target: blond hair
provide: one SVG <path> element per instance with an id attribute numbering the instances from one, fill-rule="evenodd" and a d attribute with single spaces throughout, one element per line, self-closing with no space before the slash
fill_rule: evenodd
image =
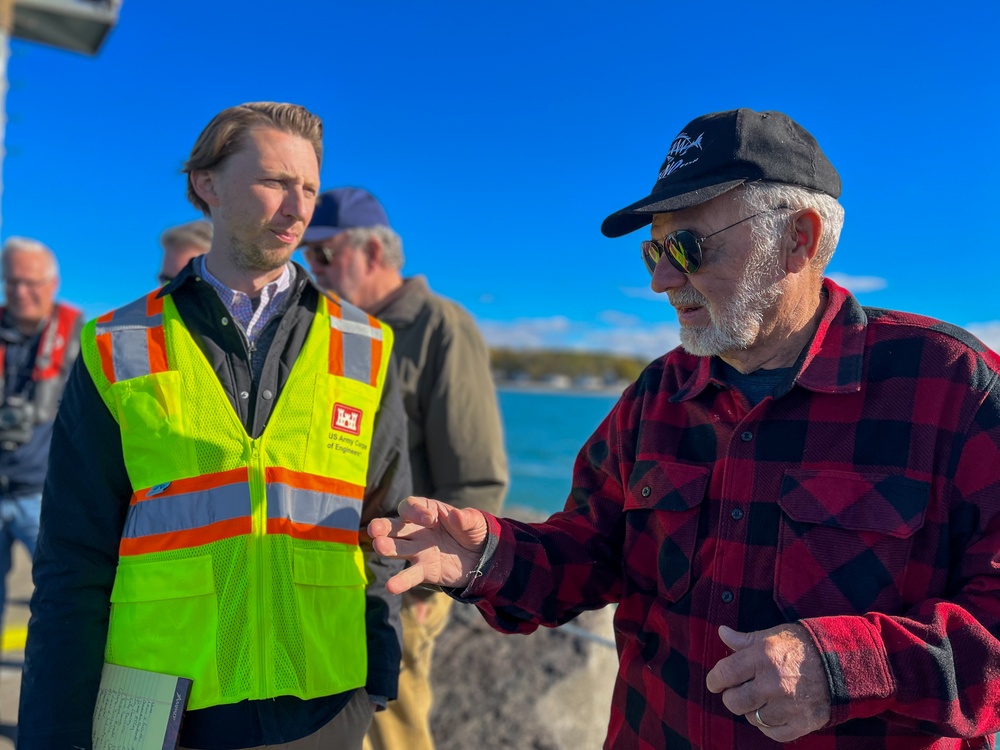
<path id="1" fill-rule="evenodd" d="M 225 109 L 214 117 L 199 136 L 182 170 L 187 176 L 187 196 L 190 202 L 205 215 L 209 215 L 209 206 L 196 194 L 192 181 L 192 172 L 218 168 L 227 158 L 242 149 L 247 132 L 256 127 L 271 128 L 304 138 L 312 145 L 318 162 L 322 164 L 322 120 L 300 105 L 270 102 L 252 102 Z"/>

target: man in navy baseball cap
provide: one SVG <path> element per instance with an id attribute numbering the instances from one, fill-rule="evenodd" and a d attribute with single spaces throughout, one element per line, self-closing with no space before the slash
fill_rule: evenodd
<path id="1" fill-rule="evenodd" d="M 353 187 L 343 187 L 324 192 L 318 198 L 312 221 L 302 236 L 302 244 L 321 243 L 350 228 L 367 228 L 375 226 L 390 226 L 386 212 L 376 198 L 364 189 Z"/>
<path id="2" fill-rule="evenodd" d="M 399 368 L 407 425 L 414 493 L 494 513 L 499 511 L 509 479 L 501 423 L 486 344 L 468 312 L 455 302 L 433 292 L 423 276 L 404 277 L 402 239 L 393 229 L 381 204 L 366 190 L 347 186 L 321 193 L 313 218 L 303 236 L 305 257 L 318 284 L 392 327 L 395 337 L 391 355 Z M 402 602 L 403 667 L 400 674 L 397 699 L 375 717 L 367 735 L 366 750 L 434 750 L 429 720 L 432 706 L 431 666 L 434 642 L 447 623 L 452 601 L 448 594 L 426 590 L 405 595 Z"/>

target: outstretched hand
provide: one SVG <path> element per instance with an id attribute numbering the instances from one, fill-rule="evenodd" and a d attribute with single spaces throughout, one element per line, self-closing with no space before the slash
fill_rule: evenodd
<path id="1" fill-rule="evenodd" d="M 735 652 L 719 661 L 707 675 L 706 684 L 711 693 L 722 693 L 723 702 L 732 713 L 744 716 L 765 735 L 779 742 L 789 742 L 825 726 L 831 716 L 831 703 L 826 674 L 820 655 L 807 631 L 801 624 L 794 623 L 744 634 L 723 625 L 719 630 L 720 639 Z"/>
<path id="2" fill-rule="evenodd" d="M 410 496 L 399 504 L 399 518 L 377 518 L 369 523 L 368 530 L 375 552 L 384 557 L 406 559 L 411 563 L 406 569 L 390 578 L 385 588 L 391 593 L 398 594 L 424 583 L 453 587 L 464 586 L 469 582 L 469 574 L 476 570 L 483 551 L 488 533 L 486 519 L 482 512 L 473 508 L 460 509 L 432 499 Z"/>

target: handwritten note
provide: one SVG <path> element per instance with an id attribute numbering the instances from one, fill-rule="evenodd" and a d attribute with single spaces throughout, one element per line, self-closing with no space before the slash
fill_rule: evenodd
<path id="1" fill-rule="evenodd" d="M 177 745 L 180 723 L 192 682 L 189 679 L 113 665 L 105 663 L 93 719 L 93 750 L 173 750 Z"/>

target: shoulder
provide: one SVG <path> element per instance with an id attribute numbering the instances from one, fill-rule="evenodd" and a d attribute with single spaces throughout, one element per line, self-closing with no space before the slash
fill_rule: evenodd
<path id="1" fill-rule="evenodd" d="M 875 308 L 864 308 L 868 319 L 869 377 L 879 377 L 890 373 L 913 377 L 940 377 L 950 372 L 952 381 L 966 380 L 974 388 L 983 388 L 995 381 L 1000 373 L 1000 357 L 971 333 L 961 327 L 929 317 L 905 312 Z"/>

